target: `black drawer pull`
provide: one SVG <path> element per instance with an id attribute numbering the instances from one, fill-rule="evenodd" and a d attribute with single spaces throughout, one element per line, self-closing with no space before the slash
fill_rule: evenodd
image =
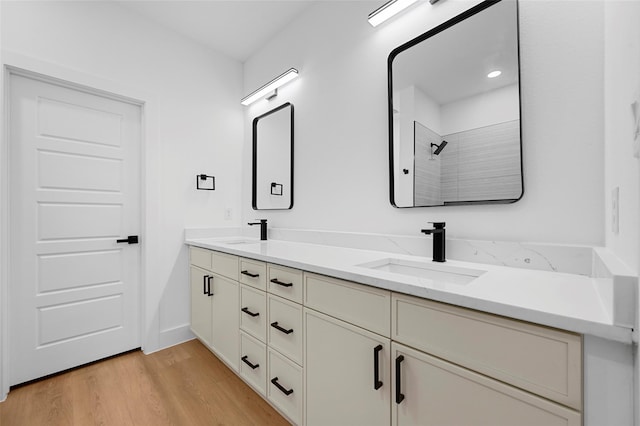
<path id="1" fill-rule="evenodd" d="M 213 278 L 213 276 L 207 276 L 208 287 L 207 291 L 207 295 L 209 296 L 213 296 L 214 294 L 211 290 L 211 281 Z"/>
<path id="2" fill-rule="evenodd" d="M 207 281 L 209 277 L 208 275 L 204 275 L 203 278 L 203 294 L 206 295 L 208 294 L 207 287 Z"/>
<path id="3" fill-rule="evenodd" d="M 248 307 L 245 307 L 241 309 L 241 311 L 251 316 L 252 317 L 256 317 L 260 315 L 259 313 L 255 313 L 250 311 Z"/>
<path id="4" fill-rule="evenodd" d="M 404 400 L 405 396 L 401 391 L 401 364 L 404 360 L 404 357 L 405 356 L 401 355 L 396 358 L 395 364 L 396 368 L 396 404 L 399 404 Z"/>
<path id="5" fill-rule="evenodd" d="M 248 359 L 248 355 L 247 357 L 246 355 L 242 357 L 241 360 L 250 367 L 250 368 L 255 370 L 255 369 L 259 367 L 259 364 L 252 364 Z"/>
<path id="6" fill-rule="evenodd" d="M 383 346 L 381 345 L 377 345 L 374 349 L 374 390 L 378 390 L 379 389 L 383 386 L 383 382 L 380 380 L 379 373 L 379 355 L 383 348 Z"/>
<path id="7" fill-rule="evenodd" d="M 294 390 L 292 389 L 288 389 L 288 390 L 278 383 L 278 377 L 274 377 L 276 378 L 271 379 L 271 383 L 275 385 L 278 389 L 286 395 L 288 396 L 294 392 Z"/>
<path id="8" fill-rule="evenodd" d="M 277 284 L 281 286 L 288 287 L 292 287 L 293 285 L 293 283 L 287 283 L 280 281 L 276 278 L 269 280 L 273 283 Z"/>
<path id="9" fill-rule="evenodd" d="M 289 329 L 289 330 L 283 328 L 278 325 L 278 322 L 274 322 L 270 324 L 272 327 L 286 334 L 290 334 L 294 331 L 293 329 Z"/>
<path id="10" fill-rule="evenodd" d="M 259 274 L 257 274 L 251 273 L 246 270 L 242 270 L 244 271 L 241 271 L 241 274 L 254 278 L 259 277 Z"/>

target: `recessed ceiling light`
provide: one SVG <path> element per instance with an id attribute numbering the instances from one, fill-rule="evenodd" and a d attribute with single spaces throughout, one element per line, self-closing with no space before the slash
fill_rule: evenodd
<path id="1" fill-rule="evenodd" d="M 501 75 L 502 72 L 499 70 L 494 70 L 487 74 L 487 77 L 490 78 L 495 78 Z"/>

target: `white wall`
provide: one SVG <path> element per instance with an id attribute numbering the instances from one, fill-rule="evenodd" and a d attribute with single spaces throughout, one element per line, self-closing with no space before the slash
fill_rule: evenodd
<path id="1" fill-rule="evenodd" d="M 250 91 L 292 66 L 299 69 L 301 77 L 280 91 L 279 102 L 291 101 L 296 107 L 295 202 L 293 210 L 278 212 L 254 212 L 250 210 L 250 120 L 265 110 L 264 104 L 246 108 L 243 203 L 247 210 L 246 219 L 258 216 L 268 218 L 271 226 L 293 228 L 417 235 L 428 221 L 445 220 L 450 237 L 494 240 L 589 244 L 603 245 L 603 6 L 601 2 L 583 1 L 542 1 L 524 0 L 520 1 L 521 67 L 525 189 L 524 198 L 515 204 L 503 205 L 395 209 L 389 204 L 387 98 L 387 56 L 393 48 L 466 9 L 471 3 L 451 0 L 432 6 L 425 2 L 393 20 L 373 29 L 365 18 L 380 3 L 365 1 L 341 2 L 321 2 L 302 15 L 244 64 L 245 91 Z"/>
<path id="2" fill-rule="evenodd" d="M 138 16 L 114 2 L 2 2 L 2 49 L 108 81 L 112 81 L 145 94 L 154 116 L 147 116 L 149 126 L 146 140 L 147 180 L 146 184 L 147 210 L 145 220 L 147 232 L 142 242 L 149 257 L 148 262 L 145 312 L 147 323 L 144 340 L 146 352 L 189 338 L 189 303 L 188 256 L 183 241 L 184 227 L 234 226 L 238 224 L 241 205 L 238 183 L 242 177 L 238 167 L 242 153 L 243 115 L 239 101 L 242 96 L 242 67 L 240 63 L 204 48 Z M 216 191 L 195 191 L 195 176 L 198 172 L 216 176 Z M 225 206 L 233 209 L 236 221 L 223 221 Z"/>
<path id="3" fill-rule="evenodd" d="M 636 100 L 640 105 L 640 28 L 638 24 L 640 17 L 640 2 L 610 0 L 605 2 L 605 169 L 605 217 L 606 245 L 633 270 L 638 271 L 639 251 L 638 243 L 640 210 L 638 201 L 640 193 L 638 167 L 638 159 L 634 157 L 634 125 L 631 104 Z M 611 199 L 611 190 L 619 186 L 620 206 L 619 234 L 613 233 L 611 223 L 612 216 Z M 640 145 L 640 136 L 636 143 Z"/>
<path id="4" fill-rule="evenodd" d="M 640 18 L 640 2 L 616 1 L 611 0 L 605 2 L 604 14 L 605 18 L 605 65 L 605 181 L 604 190 L 606 215 L 604 223 L 607 246 L 637 274 L 640 267 L 640 231 L 639 227 L 640 209 L 640 175 L 638 171 L 638 159 L 633 157 L 634 149 L 640 145 L 640 137 L 634 142 L 634 125 L 631 104 L 636 100 L 640 105 L 640 28 L 637 23 Z M 636 425 L 640 425 L 640 353 L 636 349 L 634 372 Z M 611 190 L 619 186 L 619 233 L 613 233 L 611 225 L 612 216 L 611 199 Z"/>
<path id="5" fill-rule="evenodd" d="M 415 117 L 415 120 L 432 130 L 438 134 L 441 135 L 445 134 L 442 127 L 441 109 L 439 105 L 424 93 L 421 89 L 413 85 L 414 89 Z"/>
<path id="6" fill-rule="evenodd" d="M 449 103 L 441 106 L 442 126 L 442 135 L 446 135 L 454 133 L 466 131 L 509 121 L 520 119 L 518 99 L 519 96 L 517 84 L 504 87 Z"/>

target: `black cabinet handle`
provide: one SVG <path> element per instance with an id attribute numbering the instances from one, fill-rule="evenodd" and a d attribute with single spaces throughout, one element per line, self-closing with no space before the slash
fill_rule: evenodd
<path id="1" fill-rule="evenodd" d="M 245 307 L 241 309 L 241 311 L 251 316 L 251 317 L 255 317 L 259 316 L 259 313 L 254 313 L 250 311 L 248 307 Z"/>
<path id="2" fill-rule="evenodd" d="M 286 334 L 290 334 L 294 331 L 293 329 L 289 329 L 289 330 L 283 328 L 278 325 L 278 322 L 274 322 L 270 324 L 272 327 Z"/>
<path id="3" fill-rule="evenodd" d="M 207 287 L 207 280 L 209 277 L 209 275 L 204 275 L 203 278 L 203 294 L 206 295 L 208 294 Z"/>
<path id="4" fill-rule="evenodd" d="M 242 357 L 241 360 L 250 367 L 250 368 L 255 370 L 255 369 L 259 367 L 259 364 L 252 364 L 248 359 L 248 355 L 247 357 L 246 355 Z"/>
<path id="5" fill-rule="evenodd" d="M 396 370 L 396 404 L 399 404 L 404 400 L 405 396 L 401 391 L 401 364 L 404 360 L 404 357 L 405 356 L 401 355 L 396 358 L 395 364 Z"/>
<path id="6" fill-rule="evenodd" d="M 383 346 L 381 345 L 377 345 L 374 349 L 374 390 L 378 390 L 379 389 L 383 386 L 383 382 L 380 380 L 379 373 L 379 355 L 383 348 Z"/>
<path id="7" fill-rule="evenodd" d="M 207 291 L 207 295 L 211 297 L 212 296 L 215 294 L 211 292 L 211 281 L 213 278 L 213 276 L 207 276 L 208 287 Z"/>
<path id="8" fill-rule="evenodd" d="M 293 283 L 286 283 L 281 281 L 276 278 L 269 280 L 273 283 L 277 284 L 281 286 L 288 287 L 292 287 L 293 285 Z"/>
<path id="9" fill-rule="evenodd" d="M 259 277 L 259 274 L 255 274 L 251 273 L 246 270 L 242 270 L 244 271 L 241 271 L 241 274 L 254 278 Z"/>
<path id="10" fill-rule="evenodd" d="M 288 389 L 288 390 L 278 383 L 278 377 L 274 377 L 276 378 L 271 379 L 271 383 L 273 384 L 281 391 L 286 395 L 288 396 L 294 392 L 294 390 L 292 389 Z"/>

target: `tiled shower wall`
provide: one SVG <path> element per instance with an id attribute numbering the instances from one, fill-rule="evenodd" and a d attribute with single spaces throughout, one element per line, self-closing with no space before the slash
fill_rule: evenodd
<path id="1" fill-rule="evenodd" d="M 442 141 L 442 137 L 432 130 L 418 122 L 414 120 L 414 206 L 420 206 L 443 205 L 441 190 L 441 156 L 432 155 L 431 143 L 440 144 Z"/>
<path id="2" fill-rule="evenodd" d="M 463 201 L 517 199 L 522 193 L 520 171 L 520 120 L 515 120 L 506 122 L 443 136 L 448 144 L 441 154 L 442 160 L 441 170 L 442 194 L 443 201 Z"/>
<path id="3" fill-rule="evenodd" d="M 466 201 L 518 199 L 522 192 L 520 172 L 520 134 L 519 119 L 442 136 L 417 122 L 415 124 L 415 206 L 441 205 L 447 202 Z M 431 142 L 439 144 L 445 139 L 448 143 L 438 156 L 432 156 Z"/>

